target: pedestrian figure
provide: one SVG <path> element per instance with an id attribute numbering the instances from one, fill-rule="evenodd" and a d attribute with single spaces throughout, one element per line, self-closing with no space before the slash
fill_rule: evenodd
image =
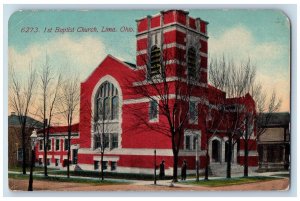
<path id="1" fill-rule="evenodd" d="M 160 170 L 159 177 L 161 180 L 164 179 L 165 173 L 165 166 L 164 165 L 165 161 L 163 159 L 160 165 Z"/>
<path id="2" fill-rule="evenodd" d="M 187 164 L 186 160 L 184 160 L 182 165 L 181 172 L 181 180 L 186 180 L 186 174 L 187 168 Z"/>

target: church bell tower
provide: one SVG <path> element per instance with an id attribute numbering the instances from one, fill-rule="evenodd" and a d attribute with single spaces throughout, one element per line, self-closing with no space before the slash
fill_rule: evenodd
<path id="1" fill-rule="evenodd" d="M 137 33 L 136 37 L 137 41 L 136 61 L 137 69 L 147 69 L 147 76 L 157 76 L 161 74 L 163 66 L 171 67 L 169 69 L 185 69 L 184 73 L 187 79 L 192 79 L 198 83 L 201 87 L 207 87 L 207 55 L 208 49 L 207 22 L 199 18 L 194 18 L 190 17 L 188 12 L 180 10 L 167 10 L 152 16 L 147 16 L 137 20 Z M 167 72 L 167 77 L 176 77 L 176 70 Z"/>

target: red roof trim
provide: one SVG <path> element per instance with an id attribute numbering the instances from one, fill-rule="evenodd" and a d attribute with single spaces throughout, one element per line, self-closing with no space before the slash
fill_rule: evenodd
<path id="1" fill-rule="evenodd" d="M 49 132 L 50 134 L 57 133 L 64 133 L 68 132 L 68 126 L 58 126 L 56 127 L 50 127 L 50 131 Z M 79 132 L 79 123 L 75 124 L 74 123 L 71 127 L 71 132 Z M 38 133 L 42 133 L 43 131 L 43 129 L 42 129 L 38 131 Z"/>

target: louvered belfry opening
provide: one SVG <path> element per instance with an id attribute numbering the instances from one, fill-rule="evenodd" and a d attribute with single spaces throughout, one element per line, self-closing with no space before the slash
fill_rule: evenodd
<path id="1" fill-rule="evenodd" d="M 188 60 L 187 64 L 188 68 L 188 78 L 191 79 L 195 79 L 196 77 L 196 52 L 194 48 L 193 47 L 188 49 Z"/>
<path id="2" fill-rule="evenodd" d="M 150 57 L 151 61 L 150 72 L 150 77 L 153 77 L 157 75 L 161 74 L 161 53 L 160 48 L 156 47 L 158 46 L 153 46 L 151 49 L 151 53 Z"/>

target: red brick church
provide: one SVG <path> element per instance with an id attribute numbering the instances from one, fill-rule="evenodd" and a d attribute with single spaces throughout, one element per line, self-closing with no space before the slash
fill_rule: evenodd
<path id="1" fill-rule="evenodd" d="M 140 83 L 147 85 L 148 79 L 162 74 L 162 66 L 158 64 L 162 57 L 165 66 L 172 69 L 165 74 L 165 79 L 170 85 L 178 79 L 178 69 L 186 68 L 182 73 L 185 77 L 182 81 L 184 85 L 192 78 L 193 88 L 188 105 L 188 118 L 184 125 L 180 146 L 178 168 L 185 159 L 188 165 L 188 173 L 195 172 L 195 164 L 196 148 L 200 164 L 200 171 L 203 171 L 206 163 L 205 156 L 208 149 L 210 164 L 223 164 L 227 161 L 228 139 L 226 127 L 234 118 L 235 107 L 243 108 L 243 112 L 237 121 L 244 121 L 246 113 L 255 113 L 255 104 L 251 96 L 247 94 L 243 97 L 227 98 L 225 93 L 209 85 L 207 80 L 208 66 L 208 47 L 207 22 L 199 18 L 190 17 L 188 12 L 179 10 L 169 10 L 137 20 L 136 49 L 136 64 L 122 61 L 109 54 L 81 85 L 80 116 L 79 125 L 74 125 L 71 143 L 71 161 L 82 169 L 99 171 L 101 164 L 100 149 L 101 137 L 98 133 L 99 129 L 105 132 L 106 147 L 102 165 L 106 171 L 130 173 L 138 173 L 153 174 L 154 150 L 156 150 L 156 164 L 165 160 L 166 174 L 171 175 L 173 171 L 173 163 L 172 142 L 170 136 L 163 133 L 158 129 L 152 129 L 168 124 L 166 119 L 161 113 L 159 105 L 161 100 L 156 92 L 152 91 L 151 99 L 144 97 L 133 89 Z M 64 168 L 63 162 L 67 155 L 66 132 L 66 127 L 56 127 L 51 130 L 51 145 L 48 154 L 48 165 Z M 232 149 L 232 164 L 243 165 L 244 147 L 242 137 L 235 137 L 235 142 Z M 255 129 L 251 129 L 250 148 L 248 161 L 250 166 L 257 166 L 258 158 L 256 148 Z M 37 159 L 43 164 L 43 147 L 38 144 L 37 153 Z M 168 96 L 171 102 L 175 97 L 175 92 Z M 227 112 L 222 112 L 219 105 L 223 105 Z M 141 124 L 137 125 L 141 120 L 143 116 L 145 125 Z M 221 116 L 226 116 L 223 121 L 220 120 Z M 138 110 L 140 115 L 136 115 L 135 110 Z M 134 77 L 140 79 L 132 81 Z M 161 55 L 168 52 L 167 56 Z M 176 87 L 171 88 L 176 92 Z"/>

